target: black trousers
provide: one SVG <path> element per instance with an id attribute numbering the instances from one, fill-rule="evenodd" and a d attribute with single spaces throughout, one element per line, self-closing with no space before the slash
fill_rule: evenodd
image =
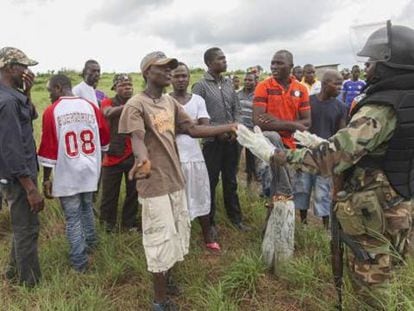
<path id="1" fill-rule="evenodd" d="M 203 148 L 203 152 L 209 176 L 211 196 L 211 202 L 210 221 L 211 225 L 215 225 L 215 214 L 216 210 L 215 193 L 221 172 L 224 203 L 228 218 L 234 223 L 238 223 L 242 221 L 242 215 L 237 190 L 237 181 L 236 177 L 239 159 L 239 147 L 237 142 L 227 142 L 215 140 L 211 142 L 205 142 Z"/>
<path id="2" fill-rule="evenodd" d="M 100 221 L 107 225 L 111 230 L 116 226 L 117 218 L 117 208 L 122 178 L 124 175 L 126 188 L 126 195 L 122 210 L 122 214 L 121 227 L 126 228 L 130 228 L 138 226 L 137 215 L 138 206 L 136 184 L 136 180 L 128 181 L 128 173 L 134 163 L 134 159 L 132 155 L 131 156 L 119 164 L 114 166 L 102 167 L 101 181 L 102 183 L 102 196 L 100 210 Z"/>
<path id="3" fill-rule="evenodd" d="M 38 256 L 38 247 L 39 225 L 38 215 L 32 212 L 27 198 L 26 192 L 18 181 L 12 182 L 6 185 L 0 183 L 0 188 L 4 198 L 7 200 L 10 207 L 11 223 L 13 233 L 9 265 L 6 271 L 7 278 L 17 277 L 20 284 L 25 284 L 28 286 L 33 286 L 38 283 L 41 277 L 41 273 Z"/>

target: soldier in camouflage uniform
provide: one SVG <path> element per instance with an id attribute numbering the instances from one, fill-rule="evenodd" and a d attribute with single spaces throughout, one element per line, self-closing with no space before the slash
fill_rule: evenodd
<path id="1" fill-rule="evenodd" d="M 414 126 L 414 30 L 401 26 L 392 26 L 388 23 L 387 27 L 379 29 L 371 35 L 364 47 L 358 55 L 369 57 L 367 72 L 368 86 L 365 90 L 365 95 L 353 109 L 349 125 L 327 140 L 312 148 L 283 151 L 275 151 L 269 161 L 275 165 L 289 163 L 313 173 L 329 176 L 334 174 L 343 176 L 344 180 L 343 188 L 338 194 L 334 211 L 343 231 L 367 257 L 363 260 L 357 258 L 351 250 L 347 249 L 347 260 L 352 281 L 357 291 L 369 305 L 376 309 L 384 309 L 384 303 L 388 298 L 388 285 L 393 267 L 404 259 L 412 226 L 412 217 L 414 189 Z M 385 34 L 388 39 L 387 43 L 377 39 Z M 249 133 L 255 136 L 251 142 L 258 139 L 258 133 Z"/>

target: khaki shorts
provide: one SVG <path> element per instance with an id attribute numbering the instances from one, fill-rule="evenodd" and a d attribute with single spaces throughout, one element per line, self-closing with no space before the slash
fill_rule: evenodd
<path id="1" fill-rule="evenodd" d="M 191 226 L 184 189 L 172 193 L 157 197 L 149 198 L 139 198 L 142 208 L 142 220 L 143 244 L 147 262 L 148 270 L 153 273 L 158 273 L 168 271 L 177 261 L 183 261 L 184 257 L 188 252 Z"/>

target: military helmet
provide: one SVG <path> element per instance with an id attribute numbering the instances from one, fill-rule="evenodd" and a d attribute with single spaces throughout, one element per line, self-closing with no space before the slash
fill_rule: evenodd
<path id="1" fill-rule="evenodd" d="M 376 61 L 382 61 L 387 67 L 402 69 L 414 70 L 414 29 L 404 26 L 396 25 L 392 25 L 389 20 L 386 27 L 383 27 L 375 31 L 370 35 L 361 51 L 357 53 L 358 56 L 369 57 Z"/>

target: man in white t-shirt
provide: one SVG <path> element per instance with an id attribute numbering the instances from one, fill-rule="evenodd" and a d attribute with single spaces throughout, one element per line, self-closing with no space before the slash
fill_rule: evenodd
<path id="1" fill-rule="evenodd" d="M 44 111 L 42 123 L 42 136 L 38 156 L 39 162 L 44 168 L 44 179 L 43 183 L 44 193 L 47 198 L 58 197 L 64 211 L 66 223 L 66 232 L 70 247 L 70 261 L 75 270 L 82 272 L 88 268 L 88 259 L 87 252 L 94 248 L 97 242 L 92 205 L 93 192 L 96 191 L 101 167 L 101 152 L 107 150 L 109 142 L 109 129 L 98 107 L 84 99 L 72 95 L 70 79 L 63 75 L 55 75 L 50 79 L 47 88 L 53 103 Z M 49 179 L 53 168 L 54 176 L 53 182 Z"/>
<path id="2" fill-rule="evenodd" d="M 81 97 L 93 103 L 97 106 L 100 106 L 96 95 L 95 88 L 100 78 L 100 67 L 99 63 L 95 60 L 89 60 L 85 62 L 84 68 L 82 72 L 83 81 L 78 84 L 79 85 L 74 86 L 72 91 L 75 96 Z"/>
<path id="3" fill-rule="evenodd" d="M 181 165 L 186 182 L 185 189 L 187 200 L 187 204 L 191 221 L 198 218 L 202 230 L 205 246 L 209 250 L 213 252 L 220 252 L 220 246 L 211 234 L 211 229 L 209 216 L 211 207 L 210 186 L 208 173 L 203 154 L 198 140 L 186 134 L 176 134 L 176 141 Z M 179 62 L 177 67 L 172 72 L 172 80 L 173 92 L 169 94 L 180 103 L 185 111 L 192 119 L 195 123 L 203 125 L 209 125 L 210 116 L 208 114 L 204 99 L 200 95 L 188 93 L 187 91 L 190 80 L 190 71 L 186 64 Z"/>

